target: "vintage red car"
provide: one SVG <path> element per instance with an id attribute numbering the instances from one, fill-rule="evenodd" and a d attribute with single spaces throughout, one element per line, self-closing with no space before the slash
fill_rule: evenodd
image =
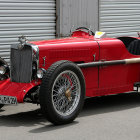
<path id="1" fill-rule="evenodd" d="M 40 104 L 42 112 L 47 119 L 48 120 L 56 125 L 68 123 L 72 122 L 78 115 L 83 106 L 85 97 L 91 97 L 108 95 L 134 91 L 134 89 L 139 92 L 140 72 L 140 37 L 130 37 L 108 38 L 104 36 L 105 34 L 101 32 L 96 32 L 96 34 L 86 28 L 81 27 L 75 30 L 70 37 L 58 39 L 28 42 L 24 36 L 19 38 L 20 43 L 11 46 L 10 69 L 3 59 L 0 60 L 0 108 L 5 104 L 14 104 L 26 102 Z"/>

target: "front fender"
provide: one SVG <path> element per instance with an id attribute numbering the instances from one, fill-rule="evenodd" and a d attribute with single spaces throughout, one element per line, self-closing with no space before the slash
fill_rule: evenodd
<path id="1" fill-rule="evenodd" d="M 14 96 L 18 98 L 17 99 L 18 103 L 23 103 L 24 96 L 26 95 L 29 90 L 38 85 L 40 85 L 41 82 L 39 81 L 33 81 L 30 83 L 21 83 L 11 82 L 10 79 L 5 79 L 7 80 L 0 81 L 0 95 L 10 96 Z"/>

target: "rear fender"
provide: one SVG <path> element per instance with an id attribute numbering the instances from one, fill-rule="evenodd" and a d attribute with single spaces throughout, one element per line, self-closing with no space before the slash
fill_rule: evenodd
<path id="1" fill-rule="evenodd" d="M 0 95 L 13 96 L 17 97 L 18 104 L 19 103 L 23 103 L 23 100 L 25 96 L 28 92 L 30 90 L 35 87 L 35 86 L 40 85 L 41 81 L 33 81 L 30 83 L 21 83 L 11 82 L 10 79 L 8 79 L 6 80 L 0 81 Z"/>

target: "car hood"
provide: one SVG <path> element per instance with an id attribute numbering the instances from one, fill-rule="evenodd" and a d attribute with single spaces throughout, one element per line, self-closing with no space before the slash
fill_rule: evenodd
<path id="1" fill-rule="evenodd" d="M 70 37 L 68 38 L 55 39 L 49 40 L 36 41 L 32 41 L 31 43 L 39 46 L 45 46 L 59 44 L 64 44 L 73 43 L 77 43 L 91 41 L 95 41 L 93 38 L 92 40 L 90 39 L 91 40 L 84 38 L 78 38 L 74 37 Z"/>

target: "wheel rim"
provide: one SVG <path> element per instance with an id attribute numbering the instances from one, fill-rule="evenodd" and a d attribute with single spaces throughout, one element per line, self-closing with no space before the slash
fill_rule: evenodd
<path id="1" fill-rule="evenodd" d="M 78 105 L 80 98 L 81 91 L 81 87 L 80 82 L 78 77 L 73 71 L 67 70 L 68 71 L 63 71 L 63 72 L 59 74 L 54 82 L 52 89 L 52 100 L 53 106 L 55 110 L 59 115 L 63 116 L 67 116 L 74 112 Z"/>

